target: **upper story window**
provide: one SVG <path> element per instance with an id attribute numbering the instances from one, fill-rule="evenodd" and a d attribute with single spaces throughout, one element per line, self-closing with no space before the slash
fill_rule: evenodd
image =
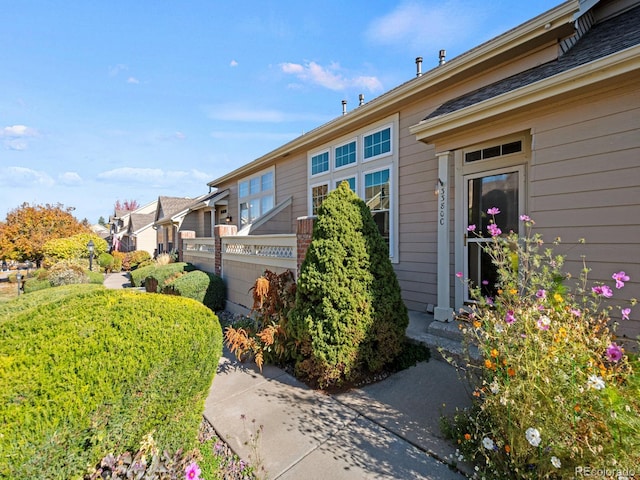
<path id="1" fill-rule="evenodd" d="M 356 141 L 351 142 L 346 144 L 335 148 L 335 167 L 339 168 L 356 162 Z"/>
<path id="2" fill-rule="evenodd" d="M 329 170 L 329 153 L 330 152 L 326 151 L 315 155 L 311 158 L 311 170 L 312 175 L 320 174 Z"/>
<path id="3" fill-rule="evenodd" d="M 274 169 L 272 168 L 243 179 L 238 182 L 238 194 L 239 206 L 240 228 L 250 223 L 268 211 L 273 208 L 275 199 L 274 176 Z"/>
<path id="4" fill-rule="evenodd" d="M 315 215 L 326 196 L 344 181 L 348 182 L 349 188 L 367 203 L 380 232 L 389 246 L 389 252 L 392 262 L 398 262 L 398 244 L 397 240 L 398 222 L 398 197 L 397 184 L 398 156 L 397 146 L 398 124 L 398 113 L 361 129 L 334 140 L 308 153 L 308 214 Z"/>
<path id="5" fill-rule="evenodd" d="M 369 159 L 391 152 L 391 128 L 388 127 L 376 132 L 363 136 L 364 148 L 364 159 Z"/>

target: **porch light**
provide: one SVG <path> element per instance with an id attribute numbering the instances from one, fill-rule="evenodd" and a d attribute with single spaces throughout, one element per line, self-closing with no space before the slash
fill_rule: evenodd
<path id="1" fill-rule="evenodd" d="M 232 216 L 228 215 L 225 219 L 226 223 L 228 224 L 232 223 Z"/>
<path id="2" fill-rule="evenodd" d="M 22 288 L 22 282 L 23 276 L 20 270 L 19 270 L 16 276 L 17 283 L 18 287 L 18 291 L 17 292 L 18 296 L 20 295 Z"/>
<path id="3" fill-rule="evenodd" d="M 444 184 L 442 180 L 439 178 L 438 178 L 435 185 L 434 191 L 434 195 L 437 197 L 439 196 L 441 188 Z"/>

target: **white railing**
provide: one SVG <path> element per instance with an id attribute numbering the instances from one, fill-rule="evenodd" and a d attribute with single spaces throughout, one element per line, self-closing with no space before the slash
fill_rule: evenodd
<path id="1" fill-rule="evenodd" d="M 184 252 L 189 254 L 193 254 L 197 256 L 215 256 L 215 239 L 207 237 L 208 238 L 203 238 L 183 239 L 183 244 Z"/>
<path id="2" fill-rule="evenodd" d="M 246 263 L 285 268 L 295 271 L 297 267 L 297 239 L 295 234 L 281 234 L 275 235 L 238 236 L 234 235 L 221 237 L 222 248 L 221 249 L 222 261 L 229 260 Z M 183 239 L 184 255 L 213 260 L 215 256 L 215 238 L 210 238 Z"/>
<path id="3" fill-rule="evenodd" d="M 221 237 L 222 243 L 222 261 L 231 260 L 246 263 L 258 264 L 266 266 L 278 267 L 291 269 L 295 271 L 297 264 L 297 240 L 295 234 L 282 234 L 276 235 L 236 236 L 227 236 Z"/>

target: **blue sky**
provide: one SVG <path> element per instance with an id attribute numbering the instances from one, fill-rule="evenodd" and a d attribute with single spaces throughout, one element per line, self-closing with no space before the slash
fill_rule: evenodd
<path id="1" fill-rule="evenodd" d="M 0 0 L 0 220 L 23 203 L 73 206 L 75 217 L 96 223 L 100 216 L 108 218 L 116 201 L 135 200 L 143 206 L 161 195 L 194 197 L 207 192 L 207 183 L 262 155 L 341 114 L 343 98 L 350 109 L 357 106 L 360 92 L 368 101 L 415 76 L 415 57 L 424 57 L 423 72 L 437 66 L 439 49 L 446 49 L 448 60 L 561 3 L 553 0 L 512 1 L 432 0 L 389 1 L 371 0 L 276 1 L 162 0 L 63 0 Z"/>

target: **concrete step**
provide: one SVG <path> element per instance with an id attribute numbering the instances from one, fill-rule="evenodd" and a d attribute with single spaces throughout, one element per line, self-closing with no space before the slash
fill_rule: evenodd
<path id="1" fill-rule="evenodd" d="M 467 355 L 466 347 L 463 342 L 463 335 L 459 327 L 459 322 L 455 321 L 451 322 L 442 322 L 434 320 L 433 315 L 427 313 L 411 311 L 409 315 L 410 319 L 410 324 L 406 333 L 408 338 L 430 348 L 434 359 L 445 361 L 452 361 L 461 366 L 466 365 L 467 361 L 467 356 L 469 356 L 471 361 L 476 362 L 480 359 L 480 357 L 477 347 L 471 346 Z"/>

